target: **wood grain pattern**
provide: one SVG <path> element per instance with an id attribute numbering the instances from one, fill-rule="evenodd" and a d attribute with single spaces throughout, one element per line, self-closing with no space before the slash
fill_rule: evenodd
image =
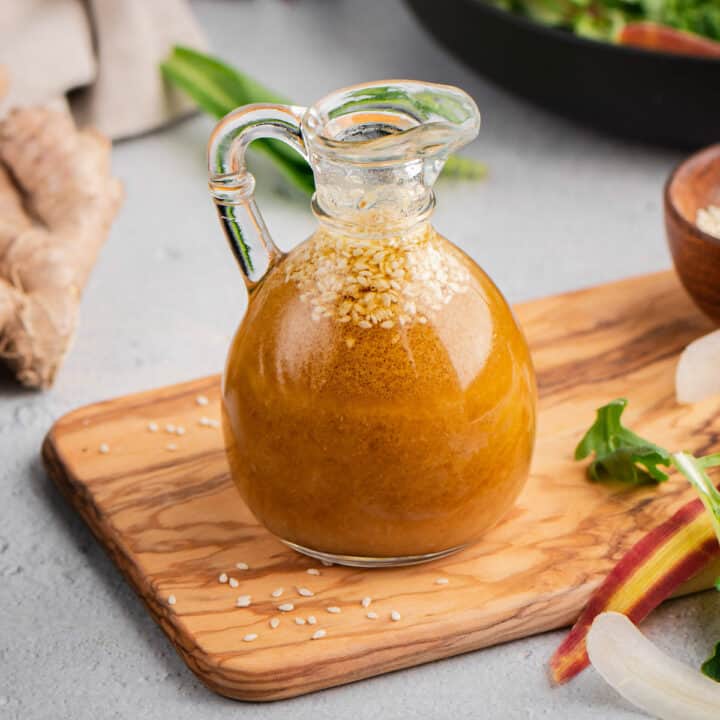
<path id="1" fill-rule="evenodd" d="M 570 624 L 606 572 L 634 541 L 689 499 L 693 492 L 677 477 L 659 488 L 630 489 L 587 483 L 582 466 L 572 461 L 573 448 L 599 405 L 620 394 L 629 397 L 628 421 L 640 432 L 669 447 L 708 451 L 720 445 L 720 400 L 684 407 L 675 405 L 673 379 L 676 356 L 686 344 L 711 328 L 669 272 L 523 304 L 516 309 L 533 349 L 541 389 L 539 435 L 531 479 L 511 515 L 474 547 L 444 560 L 409 568 L 370 570 L 322 566 L 291 551 L 258 526 L 244 506 L 227 476 L 220 431 L 198 425 L 200 416 L 219 417 L 219 385 L 217 376 L 94 405 L 69 413 L 52 428 L 42 449 L 46 466 L 63 493 L 85 519 L 191 669 L 211 689 L 233 698 L 263 700 L 288 697 L 472 650 Z M 297 610 L 282 616 L 279 628 L 271 631 L 268 621 L 280 601 L 292 601 Z M 183 424 L 188 432 L 176 438 L 161 431 L 166 423 Z M 359 600 L 370 595 L 378 620 L 368 620 Z M 237 590 L 217 582 L 222 571 L 241 581 Z M 235 598 L 248 593 L 254 600 L 249 608 L 235 608 Z M 295 625 L 294 617 L 317 616 L 317 626 Z M 194 400 L 200 392 L 210 397 L 210 407 L 199 407 Z M 298 597 L 295 586 L 310 587 L 315 597 Z M 326 638 L 310 641 L 313 630 L 326 628 Z M 401 622 L 389 622 L 392 608 L 403 614 Z M 286 588 L 282 600 L 270 597 L 276 587 Z M 146 430 L 150 420 L 162 426 L 158 434 Z M 341 606 L 342 614 L 326 613 L 329 605 Z M 102 442 L 110 444 L 109 455 L 97 452 Z M 249 563 L 249 571 L 233 570 L 240 561 Z M 307 575 L 308 567 L 320 567 L 321 576 Z M 242 641 L 247 632 L 259 634 L 254 642 Z M 175 453 L 164 449 L 169 441 L 178 444 Z M 439 576 L 449 578 L 449 585 L 434 584 Z M 178 599 L 173 607 L 166 602 L 171 593 Z"/>

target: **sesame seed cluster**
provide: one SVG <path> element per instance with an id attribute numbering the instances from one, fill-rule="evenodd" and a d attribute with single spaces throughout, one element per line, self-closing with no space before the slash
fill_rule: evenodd
<path id="1" fill-rule="evenodd" d="M 340 323 L 349 323 L 363 329 L 378 328 L 389 329 L 415 322 L 425 324 L 430 314 L 448 304 L 455 295 L 467 292 L 470 273 L 442 246 L 440 238 L 428 222 L 407 232 L 381 237 L 368 235 L 356 236 L 344 235 L 322 228 L 288 263 L 285 280 L 297 283 L 301 300 L 311 304 L 313 321 L 330 318 Z"/>

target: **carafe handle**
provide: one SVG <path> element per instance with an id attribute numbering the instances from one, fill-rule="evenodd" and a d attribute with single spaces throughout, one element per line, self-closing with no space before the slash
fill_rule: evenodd
<path id="1" fill-rule="evenodd" d="M 209 186 L 216 206 L 220 222 L 232 251 L 243 273 L 248 289 L 252 290 L 282 255 L 270 235 L 254 198 L 255 178 L 246 170 L 245 153 L 251 142 L 260 138 L 273 138 L 286 143 L 307 160 L 306 148 L 301 132 L 301 120 L 307 108 L 272 104 L 255 104 L 241 107 L 229 113 L 216 126 L 211 136 L 208 147 Z"/>

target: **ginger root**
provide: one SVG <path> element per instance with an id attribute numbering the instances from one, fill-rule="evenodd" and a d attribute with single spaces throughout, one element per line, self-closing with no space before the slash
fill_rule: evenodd
<path id="1" fill-rule="evenodd" d="M 45 108 L 25 108 L 12 111 L 0 124 L 0 356 L 23 385 L 44 389 L 51 385 L 74 337 L 82 291 L 122 200 L 122 184 L 110 174 L 110 142 L 94 130 L 77 130 L 69 114 Z"/>

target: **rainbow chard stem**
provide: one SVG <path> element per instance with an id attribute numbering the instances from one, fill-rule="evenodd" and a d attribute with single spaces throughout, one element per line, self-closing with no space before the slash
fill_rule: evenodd
<path id="1" fill-rule="evenodd" d="M 668 520 L 645 536 L 625 554 L 593 595 L 575 625 L 550 660 L 552 677 L 556 683 L 566 682 L 590 664 L 586 648 L 587 634 L 596 616 L 605 611 L 616 611 L 624 614 L 637 624 L 680 586 L 720 555 L 720 546 L 711 514 L 705 511 L 703 500 L 694 500 L 684 506 Z M 693 463 L 682 459 L 683 467 L 697 471 Z M 720 496 L 700 467 L 715 495 Z"/>

